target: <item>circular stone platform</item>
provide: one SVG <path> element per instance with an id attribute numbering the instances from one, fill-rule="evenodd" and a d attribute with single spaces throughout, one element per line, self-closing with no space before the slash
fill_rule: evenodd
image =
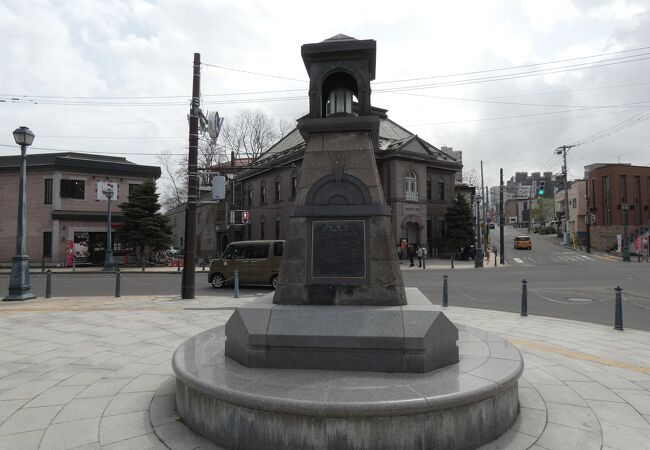
<path id="1" fill-rule="evenodd" d="M 474 448 L 495 439 L 513 423 L 518 413 L 518 379 L 523 369 L 523 360 L 518 350 L 503 339 L 480 330 L 456 325 L 459 330 L 460 363 L 422 374 L 248 368 L 224 356 L 224 327 L 218 327 L 199 334 L 185 341 L 176 351 L 173 358 L 173 369 L 177 378 L 176 401 L 179 414 L 190 428 L 227 449 L 416 449 L 443 448 L 447 449 Z"/>

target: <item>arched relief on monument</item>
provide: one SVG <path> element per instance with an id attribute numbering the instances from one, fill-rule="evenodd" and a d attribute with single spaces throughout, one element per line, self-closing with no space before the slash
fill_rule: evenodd
<path id="1" fill-rule="evenodd" d="M 371 205 L 371 197 L 368 188 L 356 177 L 350 175 L 335 172 L 335 173 L 324 177 L 317 181 L 308 192 L 305 204 L 311 206 L 353 205 Z"/>
<path id="2" fill-rule="evenodd" d="M 385 205 L 373 204 L 371 194 L 367 186 L 359 178 L 343 173 L 341 168 L 337 167 L 333 174 L 326 175 L 315 182 L 307 193 L 304 206 L 296 206 L 291 215 L 304 217 L 319 216 L 329 216 L 333 217 L 342 216 L 377 215 L 387 215 Z"/>

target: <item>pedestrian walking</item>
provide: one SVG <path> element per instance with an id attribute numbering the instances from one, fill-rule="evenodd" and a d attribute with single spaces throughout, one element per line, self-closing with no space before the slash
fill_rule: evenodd
<path id="1" fill-rule="evenodd" d="M 419 263 L 418 267 L 421 268 L 422 266 L 422 258 L 423 254 L 422 250 L 423 250 L 420 246 L 417 250 L 418 263 Z"/>
<path id="2" fill-rule="evenodd" d="M 428 251 L 427 251 L 426 247 L 422 247 L 422 268 L 425 269 L 426 264 L 426 260 Z"/>
<path id="3" fill-rule="evenodd" d="M 486 261 L 489 265 L 490 259 L 490 247 L 488 246 L 486 246 L 485 251 L 485 255 Z"/>
<path id="4" fill-rule="evenodd" d="M 415 253 L 413 245 L 409 245 L 407 249 L 407 253 L 409 260 L 409 267 L 413 267 L 414 265 L 414 253 Z"/>

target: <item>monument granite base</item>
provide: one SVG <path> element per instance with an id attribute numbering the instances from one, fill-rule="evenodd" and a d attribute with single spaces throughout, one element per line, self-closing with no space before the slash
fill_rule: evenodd
<path id="1" fill-rule="evenodd" d="M 427 449 L 434 448 L 457 449 L 475 448 L 495 439 L 513 423 L 518 413 L 518 379 L 523 369 L 523 360 L 517 349 L 502 339 L 482 331 L 457 325 L 459 330 L 458 342 L 460 362 L 425 373 L 406 373 L 261 368 L 246 367 L 226 356 L 224 327 L 218 327 L 192 337 L 179 347 L 173 357 L 173 368 L 177 378 L 176 404 L 183 422 L 195 431 L 227 449 Z M 415 288 L 406 290 L 409 304 L 419 305 L 428 300 Z"/>
<path id="2" fill-rule="evenodd" d="M 395 372 L 425 372 L 458 362 L 457 329 L 443 313 L 434 309 L 426 298 L 412 298 L 407 305 L 389 306 L 280 305 L 273 303 L 273 293 L 259 301 L 237 308 L 226 325 L 225 355 L 249 367 Z"/>

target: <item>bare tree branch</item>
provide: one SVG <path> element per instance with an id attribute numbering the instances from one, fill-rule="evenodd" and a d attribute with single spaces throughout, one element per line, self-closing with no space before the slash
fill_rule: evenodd
<path id="1" fill-rule="evenodd" d="M 162 173 L 161 179 L 166 182 L 162 189 L 160 202 L 163 208 L 167 210 L 177 207 L 185 203 L 187 199 L 187 186 L 188 182 L 187 171 L 187 162 L 183 163 L 182 158 L 180 161 L 175 159 L 169 152 L 162 152 L 158 157 L 158 161 L 161 165 Z"/>

